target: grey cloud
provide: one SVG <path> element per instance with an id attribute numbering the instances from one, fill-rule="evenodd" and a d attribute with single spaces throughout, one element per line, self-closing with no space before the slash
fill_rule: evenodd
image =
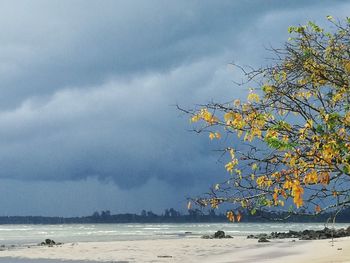
<path id="1" fill-rule="evenodd" d="M 176 95 L 180 100 L 184 93 L 189 93 L 188 86 L 177 83 L 177 79 L 182 78 L 185 83 L 192 83 L 199 76 L 193 72 L 200 71 L 210 77 L 211 66 L 205 68 L 201 62 L 189 67 L 185 67 L 166 74 L 156 76 L 151 75 L 128 82 L 111 81 L 102 86 L 85 89 L 68 89 L 55 93 L 46 103 L 27 100 L 15 111 L 1 112 L 0 117 L 0 164 L 3 168 L 0 176 L 24 179 L 46 179 L 50 180 L 79 179 L 89 176 L 97 176 L 101 178 L 110 178 L 123 187 L 129 187 L 141 185 L 151 178 L 155 177 L 173 184 L 194 184 L 195 180 L 206 178 L 209 172 L 215 173 L 215 157 L 209 153 L 203 156 L 207 143 L 203 138 L 189 138 L 181 122 L 189 123 L 185 120 L 177 118 L 178 113 L 173 105 Z M 206 85 L 207 77 L 202 79 L 202 88 Z M 218 82 L 207 82 L 214 87 Z M 204 168 L 206 173 L 201 172 Z"/>
<path id="2" fill-rule="evenodd" d="M 240 33 L 250 28 L 261 15 L 272 10 L 282 10 L 301 5 L 294 2 L 281 4 L 276 1 L 221 1 L 220 5 L 210 1 L 165 1 L 102 1 L 76 1 L 72 4 L 64 1 L 46 1 L 24 2 L 20 5 L 12 1 L 3 2 L 0 14 L 0 25 L 2 32 L 0 39 L 0 55 L 2 59 L 0 66 L 2 89 L 2 95 L 0 99 L 0 108 L 13 108 L 27 97 L 38 95 L 50 94 L 63 87 L 101 84 L 106 78 L 118 76 L 124 78 L 147 72 L 163 72 L 181 65 L 195 61 L 203 57 L 221 53 L 223 49 L 231 49 Z M 309 1 L 301 6 L 313 5 L 317 1 Z"/>

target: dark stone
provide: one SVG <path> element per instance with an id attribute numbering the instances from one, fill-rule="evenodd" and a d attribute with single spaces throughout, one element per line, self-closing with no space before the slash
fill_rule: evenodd
<path id="1" fill-rule="evenodd" d="M 312 240 L 312 238 L 307 234 L 305 234 L 301 236 L 300 239 L 301 240 Z"/>
<path id="2" fill-rule="evenodd" d="M 53 240 L 49 239 L 45 239 L 45 242 L 42 242 L 41 245 L 45 245 L 50 246 L 56 245 L 56 242 Z"/>
<path id="3" fill-rule="evenodd" d="M 50 239 L 45 239 L 45 243 L 48 245 L 55 245 L 55 241 Z"/>
<path id="4" fill-rule="evenodd" d="M 265 237 L 262 237 L 258 239 L 258 242 L 263 242 L 263 243 L 267 242 L 271 242 Z"/>
<path id="5" fill-rule="evenodd" d="M 346 230 L 347 235 L 350 236 L 350 225 Z"/>
<path id="6" fill-rule="evenodd" d="M 214 238 L 220 238 L 218 239 L 225 238 L 225 232 L 220 230 L 216 232 L 215 231 Z"/>
<path id="7" fill-rule="evenodd" d="M 346 237 L 348 235 L 346 230 L 343 228 L 336 230 L 334 234 L 334 237 Z"/>
<path id="8" fill-rule="evenodd" d="M 220 230 L 216 232 L 215 231 L 214 235 L 204 235 L 200 237 L 203 239 L 216 239 L 229 238 L 233 238 L 233 237 L 229 235 L 225 235 L 225 232 Z"/>
<path id="9" fill-rule="evenodd" d="M 328 228 L 324 228 L 323 230 L 316 230 L 318 231 L 312 230 L 297 231 L 281 232 L 273 232 L 269 235 L 266 234 L 248 235 L 247 238 L 262 239 L 260 238 L 273 239 L 274 239 L 297 238 L 303 240 L 312 240 L 323 239 L 336 238 L 350 236 L 350 227 L 346 228 L 348 229 L 341 228 L 336 230 Z"/>

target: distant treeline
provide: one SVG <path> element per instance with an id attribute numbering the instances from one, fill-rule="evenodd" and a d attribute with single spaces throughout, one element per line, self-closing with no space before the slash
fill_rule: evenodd
<path id="1" fill-rule="evenodd" d="M 211 223 L 228 222 L 225 214 L 221 213 L 217 214 L 214 209 L 204 214 L 200 209 L 189 210 L 187 214 L 182 214 L 174 209 L 170 208 L 165 210 L 164 214 L 158 215 L 150 211 L 143 210 L 140 214 L 133 214 L 129 213 L 123 214 L 113 214 L 109 211 L 95 212 L 92 216 L 72 217 L 56 217 L 34 216 L 0 216 L 0 224 L 79 224 L 102 223 L 187 223 L 204 222 Z M 240 222 L 269 222 L 277 218 L 282 218 L 286 215 L 275 213 L 256 213 L 255 215 L 243 214 L 242 221 Z M 327 222 L 332 216 L 332 214 L 322 214 L 317 216 L 292 216 L 285 220 L 285 222 Z M 350 208 L 338 214 L 336 218 L 336 222 L 350 222 Z"/>

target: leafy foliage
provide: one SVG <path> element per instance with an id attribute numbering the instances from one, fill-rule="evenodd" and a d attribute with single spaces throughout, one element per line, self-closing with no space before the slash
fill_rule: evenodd
<path id="1" fill-rule="evenodd" d="M 276 64 L 248 72 L 242 69 L 247 78 L 247 84 L 253 80 L 259 86 L 251 89 L 245 102 L 238 100 L 227 103 L 212 103 L 202 106 L 197 110 L 185 112 L 192 114 L 191 120 L 194 124 L 197 132 L 209 131 L 210 140 L 221 139 L 221 133 L 227 133 L 228 146 L 224 150 L 226 158 L 225 167 L 230 177 L 222 183 L 217 185 L 206 195 L 194 200 L 198 205 L 216 208 L 223 203 L 233 203 L 233 210 L 248 209 L 253 215 L 258 210 L 284 209 L 291 214 L 313 212 L 317 214 L 325 210 L 348 205 L 350 201 L 350 46 L 350 19 L 337 23 L 332 16 L 327 16 L 333 31 L 329 32 L 310 21 L 306 26 L 289 27 L 291 36 L 282 49 L 273 49 Z M 230 221 L 239 220 L 233 211 L 229 211 L 227 215 Z M 241 149 L 232 145 L 240 145 Z M 283 208 L 287 203 L 289 208 Z"/>

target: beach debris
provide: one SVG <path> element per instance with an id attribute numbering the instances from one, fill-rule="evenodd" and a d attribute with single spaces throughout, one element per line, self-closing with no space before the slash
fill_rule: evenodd
<path id="1" fill-rule="evenodd" d="M 159 255 L 156 257 L 161 258 L 172 258 L 172 256 L 168 255 Z"/>
<path id="2" fill-rule="evenodd" d="M 215 231 L 214 235 L 204 235 L 200 238 L 205 239 L 218 239 L 229 238 L 233 238 L 232 236 L 228 235 L 226 235 L 224 231 L 220 230 L 216 232 Z"/>

